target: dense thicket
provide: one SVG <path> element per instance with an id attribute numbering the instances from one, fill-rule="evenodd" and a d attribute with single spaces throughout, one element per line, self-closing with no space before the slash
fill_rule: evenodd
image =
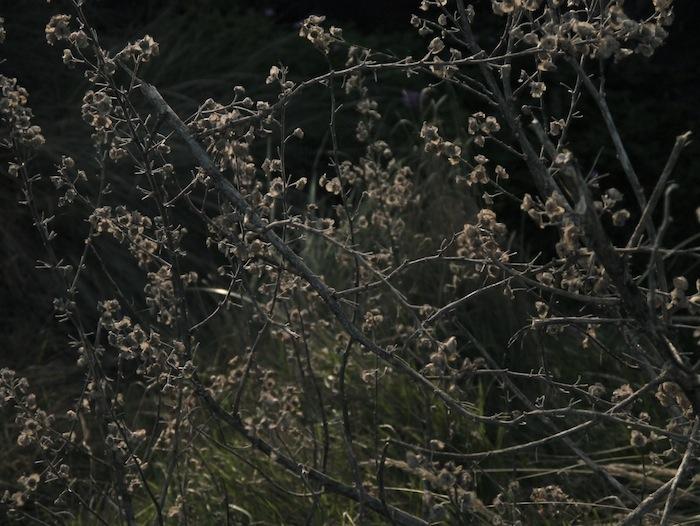
<path id="1" fill-rule="evenodd" d="M 176 524 L 481 524 L 679 523 L 696 521 L 694 482 L 700 411 L 700 283 L 697 279 L 699 196 L 693 177 L 698 158 L 691 134 L 699 114 L 694 94 L 693 2 L 610 0 L 424 0 L 409 10 L 399 3 L 334 5 L 325 16 L 307 14 L 313 3 L 148 2 L 118 3 L 79 0 L 20 8 L 3 5 L 0 118 L 2 127 L 2 361 L 0 403 L 4 423 L 0 519 L 22 523 Z"/>

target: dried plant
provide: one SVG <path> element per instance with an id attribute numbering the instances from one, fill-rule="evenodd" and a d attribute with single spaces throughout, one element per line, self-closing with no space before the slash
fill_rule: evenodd
<path id="1" fill-rule="evenodd" d="M 46 26 L 46 43 L 62 49 L 63 62 L 89 79 L 80 114 L 92 130 L 93 161 L 65 154 L 53 173 L 38 173 L 34 163 L 45 143 L 19 81 L 0 75 L 3 144 L 13 159 L 3 170 L 15 181 L 46 251 L 38 267 L 52 274 L 63 293 L 53 304 L 83 377 L 70 407 L 48 412 L 28 381 L 7 368 L 0 373 L 0 405 L 16 442 L 33 463 L 6 487 L 0 510 L 4 520 L 22 523 L 158 524 L 309 523 L 469 524 L 672 523 L 699 499 L 687 488 L 697 471 L 700 399 L 700 282 L 670 271 L 698 257 L 697 234 L 670 248 L 665 240 L 673 214 L 672 172 L 691 134 L 680 134 L 653 189 L 642 186 L 606 98 L 605 73 L 633 54 L 649 57 L 663 43 L 673 19 L 672 0 L 652 0 L 643 20 L 627 16 L 623 0 L 506 0 L 466 4 L 461 0 L 423 0 L 411 22 L 428 45 L 422 57 L 400 57 L 351 44 L 321 16 L 309 16 L 298 30 L 328 72 L 300 80 L 286 66 L 273 64 L 265 81 L 270 97 L 254 100 L 238 85 L 227 101 L 205 100 L 193 116 L 178 115 L 148 78 L 148 64 L 169 52 L 147 35 L 115 52 L 103 48 L 88 15 L 89 2 L 74 0 L 72 13 L 53 16 Z M 326 174 L 301 174 L 287 154 L 308 138 L 289 113 L 301 99 L 328 97 L 328 135 L 318 154 L 328 160 Z M 406 92 L 426 120 L 411 129 L 408 149 L 387 132 L 378 97 L 385 79 L 398 74 L 425 88 Z M 582 155 L 575 129 L 599 120 L 608 132 L 599 146 L 614 149 L 617 164 L 604 167 Z M 474 111 L 451 126 L 435 102 L 445 92 L 465 97 Z M 69 214 L 85 242 L 57 248 L 56 214 Z M 263 504 L 251 509 L 251 495 L 296 502 L 298 517 L 277 517 Z M 487 315 L 502 332 L 489 341 L 479 330 L 478 305 L 502 309 Z M 100 304 L 88 303 L 80 292 L 89 280 L 102 283 Z M 354 119 L 356 145 L 342 144 L 337 129 Z M 129 272 L 106 256 L 116 248 L 130 254 Z M 140 198 L 123 203 L 113 186 L 130 186 Z M 601 170 L 620 173 L 623 191 L 609 185 Z M 55 207 L 44 211 L 36 195 L 54 195 Z M 483 19 L 497 29 L 475 33 Z M 572 369 L 573 358 L 590 370 Z"/>

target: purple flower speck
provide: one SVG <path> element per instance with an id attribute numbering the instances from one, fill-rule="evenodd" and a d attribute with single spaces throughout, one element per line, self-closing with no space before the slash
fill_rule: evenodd
<path id="1" fill-rule="evenodd" d="M 404 105 L 410 108 L 418 108 L 420 103 L 420 92 L 415 90 L 403 90 L 401 100 Z"/>

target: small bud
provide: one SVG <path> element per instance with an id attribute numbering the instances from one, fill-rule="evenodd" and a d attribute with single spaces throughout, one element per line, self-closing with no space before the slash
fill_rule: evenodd
<path id="1" fill-rule="evenodd" d="M 444 43 L 439 37 L 435 37 L 430 43 L 428 47 L 429 52 L 432 54 L 437 54 L 441 52 L 445 47 Z"/>

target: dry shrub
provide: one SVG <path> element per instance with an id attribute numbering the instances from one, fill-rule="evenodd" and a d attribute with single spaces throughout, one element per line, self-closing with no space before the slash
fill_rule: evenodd
<path id="1" fill-rule="evenodd" d="M 696 472 L 700 283 L 667 270 L 669 261 L 687 270 L 698 249 L 690 243 L 669 247 L 665 242 L 673 212 L 673 170 L 691 135 L 681 133 L 654 188 L 643 188 L 605 97 L 605 71 L 634 54 L 650 57 L 663 42 L 673 18 L 672 0 L 653 0 L 642 19 L 630 19 L 621 0 L 504 0 L 465 5 L 462 0 L 423 0 L 411 22 L 428 46 L 422 57 L 399 57 L 351 44 L 321 16 L 309 16 L 298 29 L 328 72 L 300 80 L 282 64 L 272 65 L 264 82 L 272 95 L 255 100 L 237 85 L 226 101 L 205 100 L 193 116 L 179 116 L 147 78 L 147 65 L 169 52 L 147 35 L 115 52 L 102 48 L 89 17 L 90 2 L 74 1 L 72 13 L 53 16 L 46 26 L 47 44 L 61 48 L 65 65 L 83 72 L 90 83 L 80 113 L 89 127 L 97 170 L 67 152 L 51 174 L 37 172 L 34 161 L 46 144 L 19 81 L 0 76 L 3 143 L 13 160 L 3 169 L 21 191 L 45 250 L 39 265 L 63 291 L 52 304 L 82 376 L 70 407 L 47 411 L 25 378 L 6 368 L 0 376 L 0 397 L 14 441 L 34 463 L 15 470 L 0 507 L 7 520 L 59 524 L 79 520 L 102 524 L 284 522 L 421 524 L 634 522 L 644 518 L 666 524 L 698 500 L 686 487 Z M 308 139 L 291 111 L 305 96 L 328 98 L 327 137 L 318 148 L 327 172 L 302 174 L 288 154 Z M 405 91 L 405 101 L 425 118 L 401 142 L 388 130 L 379 101 L 385 77 L 399 73 L 425 89 Z M 618 163 L 605 168 L 577 154 L 576 129 L 600 119 L 607 131 L 600 144 L 615 151 Z M 55 215 L 69 209 L 84 240 L 56 250 Z M 462 116 L 439 110 L 445 93 L 467 97 L 473 110 Z M 340 143 L 338 128 L 354 123 L 354 145 Z M 497 32 L 475 35 L 480 19 L 501 26 Z M 131 187 L 140 199 L 124 202 L 116 185 Z M 604 168 L 620 174 L 618 190 L 602 174 Z"/>

